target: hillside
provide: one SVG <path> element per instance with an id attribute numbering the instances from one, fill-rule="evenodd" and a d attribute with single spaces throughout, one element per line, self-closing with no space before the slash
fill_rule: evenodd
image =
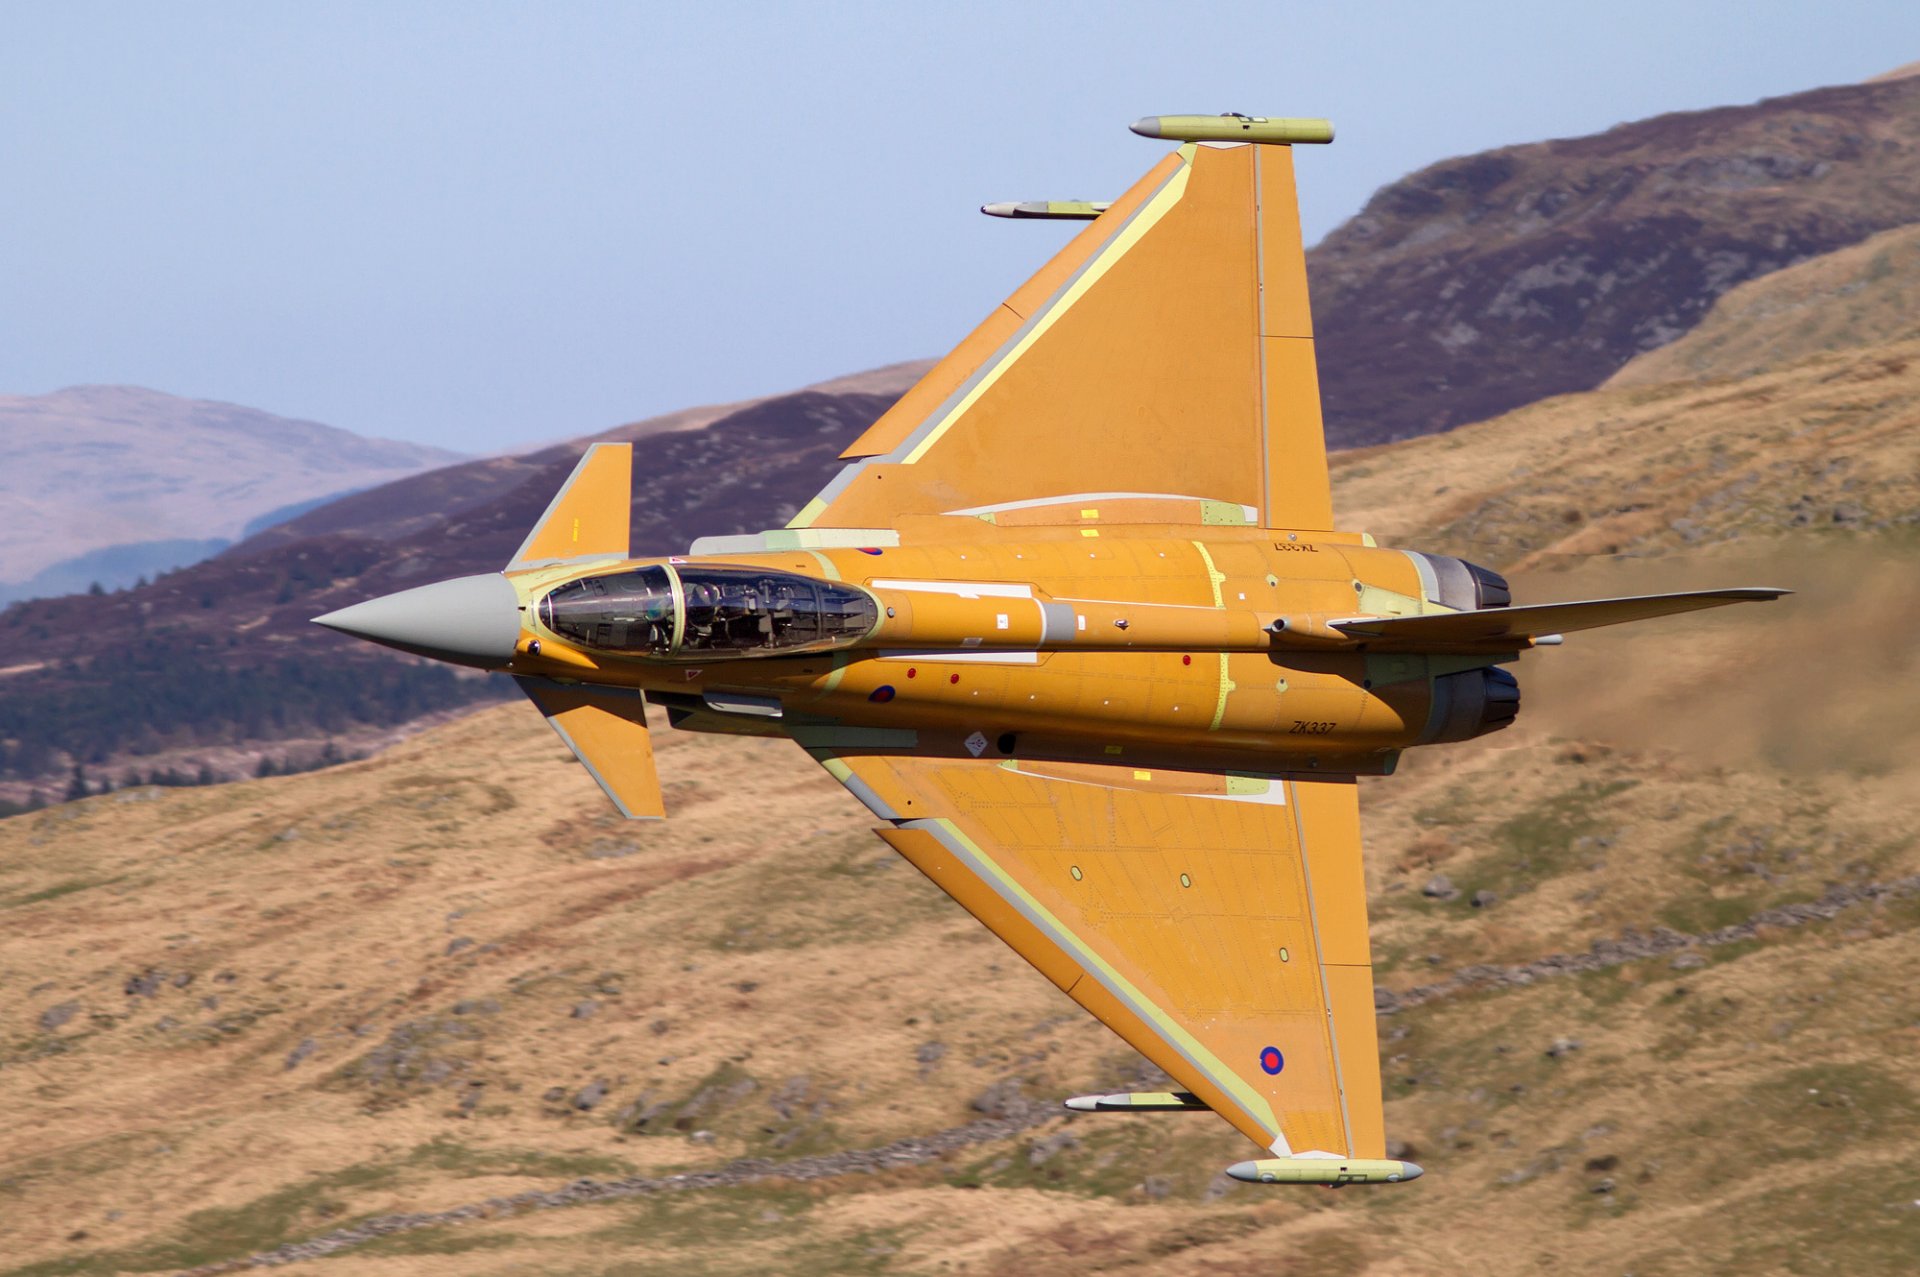
<path id="1" fill-rule="evenodd" d="M 1824 711 L 1913 686 L 1910 591 L 1889 600 L 1859 559 L 1891 554 L 1910 580 L 1913 550 L 1865 536 L 1765 578 L 1820 591 L 1815 600 L 1586 637 L 1523 661 L 1529 708 L 1501 737 L 1422 754 L 1364 791 L 1391 1134 L 1430 1170 L 1416 1186 L 1335 1194 L 1237 1186 L 1217 1173 L 1249 1146 L 1207 1118 L 1067 1116 L 1057 1097 L 1141 1081 L 1139 1060 L 874 840 L 859 804 L 785 743 L 658 734 L 670 821 L 622 824 L 532 711 L 515 704 L 463 719 L 369 760 L 301 777 L 184 791 L 132 790 L 0 823 L 0 1212 L 9 1224 L 8 1277 L 225 1270 L 255 1255 L 280 1264 L 340 1253 L 354 1274 L 1012 1272 L 1298 1273 L 1893 1272 L 1912 1251 L 1920 1093 L 1892 1061 L 1916 1038 L 1906 973 L 1920 956 L 1920 849 L 1911 830 L 1914 716 L 1877 741 Z M 1579 580 L 1522 578 L 1528 596 L 1640 586 L 1648 564 L 1600 560 Z M 1755 652 L 1774 670 L 1821 666 L 1820 697 L 1753 673 Z M 1755 565 L 1679 559 L 1703 583 L 1751 580 Z M 1743 729 L 1761 721 L 1805 756 L 1788 770 Z M 1717 738 L 1713 754 L 1690 753 L 1671 725 Z"/>
<path id="2" fill-rule="evenodd" d="M 1920 299 L 1913 286 L 1920 277 L 1920 226 L 1906 226 L 1878 234 L 1863 242 L 1741 285 L 1724 296 L 1688 339 L 1637 356 L 1604 384 L 1610 388 L 1645 386 L 1666 382 L 1735 380 L 1817 355 L 1844 352 L 1920 337 Z"/>
<path id="3" fill-rule="evenodd" d="M 1902 227 L 1920 205 L 1920 78 L 1902 78 L 1627 124 L 1594 137 L 1539 143 L 1443 162 L 1390 187 L 1315 250 L 1310 264 L 1330 438 L 1337 446 L 1422 435 L 1522 406 L 1468 447 L 1487 464 L 1468 478 L 1410 491 L 1358 480 L 1372 465 L 1365 447 L 1335 462 L 1356 482 L 1343 517 L 1388 539 L 1417 526 L 1496 555 L 1658 548 L 1792 524 L 1848 527 L 1908 519 L 1910 481 L 1845 468 L 1885 466 L 1845 450 L 1901 428 L 1916 390 L 1901 358 L 1876 362 L 1880 345 L 1912 334 L 1905 308 L 1916 266 Z M 305 624 L 312 615 L 377 593 L 500 564 L 586 443 L 576 442 L 440 468 L 319 506 L 205 563 L 108 598 L 55 600 L 0 612 L 0 635 L 26 656 L 0 667 L 0 802 L 63 786 L 71 758 L 113 775 L 160 762 L 198 767 L 212 750 L 316 759 L 328 740 L 363 748 L 415 717 L 471 703 L 491 685 L 405 663 Z M 634 505 L 636 548 L 675 551 L 695 536 L 776 526 L 834 473 L 837 452 L 914 379 L 918 365 L 748 403 L 691 410 L 603 435 L 644 439 Z M 1671 390 L 1686 360 L 1741 376 L 1823 350 L 1847 369 L 1767 371 L 1736 405 L 1710 389 Z M 1623 500 L 1612 484 L 1660 478 L 1631 471 L 1629 433 L 1690 475 Z M 1534 434 L 1583 450 L 1583 477 L 1563 480 L 1549 473 Z M 1792 275 L 1807 296 L 1729 291 Z M 64 636 L 85 631 L 85 650 L 38 655 Z M 1446 452 L 1414 451 L 1399 465 L 1444 466 Z M 1566 397 L 1619 376 L 1597 399 Z M 1818 278 L 1783 269 L 1802 258 Z M 1759 456 L 1750 435 L 1783 451 Z"/>
<path id="4" fill-rule="evenodd" d="M 1340 446 L 1365 445 L 1444 430 L 1554 395 L 1596 387 L 1630 360 L 1691 330 L 1722 295 L 1743 282 L 1915 220 L 1920 204 L 1920 79 L 1909 77 L 1825 88 L 1750 105 L 1660 116 L 1587 137 L 1504 148 L 1435 164 L 1383 189 L 1308 255 L 1329 436 Z"/>
<path id="5" fill-rule="evenodd" d="M 1898 319 L 1828 323 L 1875 270 L 1872 251 L 1855 263 L 1811 262 L 1744 291 L 1668 353 L 1689 378 L 1562 396 L 1447 434 L 1337 456 L 1336 501 L 1346 523 L 1509 568 L 1521 601 L 1721 584 L 1777 584 L 1801 592 L 1788 602 L 1581 636 L 1521 662 L 1527 709 L 1501 736 L 1415 756 L 1363 791 L 1390 1132 L 1430 1174 L 1394 1192 L 1268 1192 L 1219 1178 L 1245 1142 L 1207 1119 L 1067 1116 L 1060 1095 L 1145 1082 L 1139 1061 L 872 839 L 865 810 L 784 743 L 658 734 L 670 821 L 624 825 L 526 706 L 500 706 L 323 773 L 195 790 L 132 789 L 0 823 L 0 1212 L 9 1222 L 11 1276 L 194 1271 L 345 1256 L 356 1274 L 899 1272 L 1407 1273 L 1897 1271 L 1914 1249 L 1920 1092 L 1891 1061 L 1916 1038 L 1905 974 L 1920 957 L 1920 852 L 1910 799 L 1920 781 L 1915 513 L 1920 507 L 1920 339 L 1868 341 Z M 767 457 L 762 493 L 812 463 L 860 400 L 798 396 L 659 441 L 648 518 L 667 519 L 692 460 Z M 1755 341 L 1782 362 L 1746 376 L 1735 319 L 1776 313 L 1798 297 L 1809 321 Z M 476 516 L 475 536 L 511 537 L 506 521 Z"/>
<path id="6" fill-rule="evenodd" d="M 504 693 L 497 684 L 391 656 L 311 626 L 308 618 L 347 603 L 453 575 L 496 569 L 508 560 L 576 462 L 584 440 L 521 456 L 466 462 L 346 498 L 267 533 L 214 559 L 166 575 L 141 589 L 32 603 L 0 612 L 0 636 L 25 656 L 0 668 L 0 801 L 59 791 L 71 757 L 109 778 L 162 765 L 195 769 L 212 757 L 225 778 L 236 746 L 308 762 L 330 741 L 342 748 L 364 747 L 414 718 Z M 638 553 L 678 551 L 696 536 L 751 531 L 779 522 L 817 489 L 842 448 L 884 410 L 917 370 L 907 365 L 736 408 L 696 428 L 663 429 L 650 421 L 608 432 L 607 438 L 647 438 L 633 493 L 633 543 Z M 84 648 L 62 647 L 52 660 L 31 655 L 81 631 L 90 636 Z"/>
<path id="7" fill-rule="evenodd" d="M 131 584 L 135 576 L 178 566 L 242 537 L 256 518 L 306 502 L 374 485 L 458 459 L 458 454 L 442 449 L 366 437 L 318 423 L 288 419 L 238 405 L 184 398 L 130 386 L 80 386 L 42 395 L 0 395 L 0 546 L 0 602 L 33 594 L 20 588 L 38 575 L 34 589 L 59 590 L 78 571 L 97 571 L 105 585 Z M 93 561 L 61 574 L 60 565 L 91 553 Z"/>

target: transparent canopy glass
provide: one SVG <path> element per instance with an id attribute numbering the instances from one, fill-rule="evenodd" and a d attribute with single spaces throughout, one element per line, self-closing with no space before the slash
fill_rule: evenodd
<path id="1" fill-rule="evenodd" d="M 601 651 L 707 659 L 795 652 L 845 646 L 869 634 L 879 619 L 874 598 L 858 588 L 796 574 L 756 568 L 689 565 L 676 568 L 653 566 L 578 580 L 552 590 L 540 603 L 540 620 L 557 635 Z"/>

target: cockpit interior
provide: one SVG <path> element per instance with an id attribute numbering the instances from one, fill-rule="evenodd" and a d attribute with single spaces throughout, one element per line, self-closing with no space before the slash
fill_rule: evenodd
<path id="1" fill-rule="evenodd" d="M 539 621 L 557 635 L 590 649 L 663 658 L 709 659 L 795 653 L 846 646 L 869 634 L 878 622 L 878 607 L 871 595 L 857 587 L 779 571 L 747 567 L 650 565 L 627 571 L 583 578 L 560 586 L 541 598 Z"/>

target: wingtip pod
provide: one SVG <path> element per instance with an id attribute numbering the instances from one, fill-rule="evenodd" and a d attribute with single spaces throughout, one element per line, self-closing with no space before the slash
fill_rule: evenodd
<path id="1" fill-rule="evenodd" d="M 979 211 L 989 216 L 1011 219 L 1075 220 L 1094 220 L 1111 206 L 1111 201 L 1003 201 L 983 204 Z"/>
<path id="2" fill-rule="evenodd" d="M 1230 113 L 1222 115 L 1176 115 L 1143 117 L 1129 126 L 1132 132 L 1145 137 L 1184 142 L 1250 142 L 1272 144 L 1328 144 L 1334 140 L 1334 127 L 1330 120 L 1315 118 L 1280 118 L 1258 117 Z"/>
<path id="3" fill-rule="evenodd" d="M 1241 1162 L 1228 1167 L 1225 1173 L 1233 1179 L 1253 1183 L 1301 1183 L 1337 1186 L 1356 1184 L 1404 1182 L 1419 1178 L 1425 1172 L 1418 1164 L 1390 1159 L 1342 1159 L 1334 1157 L 1286 1157 Z"/>
<path id="4" fill-rule="evenodd" d="M 1152 1092 L 1148 1093 L 1118 1093 L 1076 1096 L 1064 1101 L 1065 1108 L 1079 1112 L 1136 1112 L 1208 1111 L 1208 1106 L 1190 1092 Z"/>

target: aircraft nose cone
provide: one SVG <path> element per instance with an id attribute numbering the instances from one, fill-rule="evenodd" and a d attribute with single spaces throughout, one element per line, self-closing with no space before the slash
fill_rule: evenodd
<path id="1" fill-rule="evenodd" d="M 313 623 L 359 638 L 447 662 L 490 668 L 503 665 L 512 658 L 520 632 L 519 600 L 511 584 L 498 572 L 446 580 L 380 597 L 313 618 Z"/>

